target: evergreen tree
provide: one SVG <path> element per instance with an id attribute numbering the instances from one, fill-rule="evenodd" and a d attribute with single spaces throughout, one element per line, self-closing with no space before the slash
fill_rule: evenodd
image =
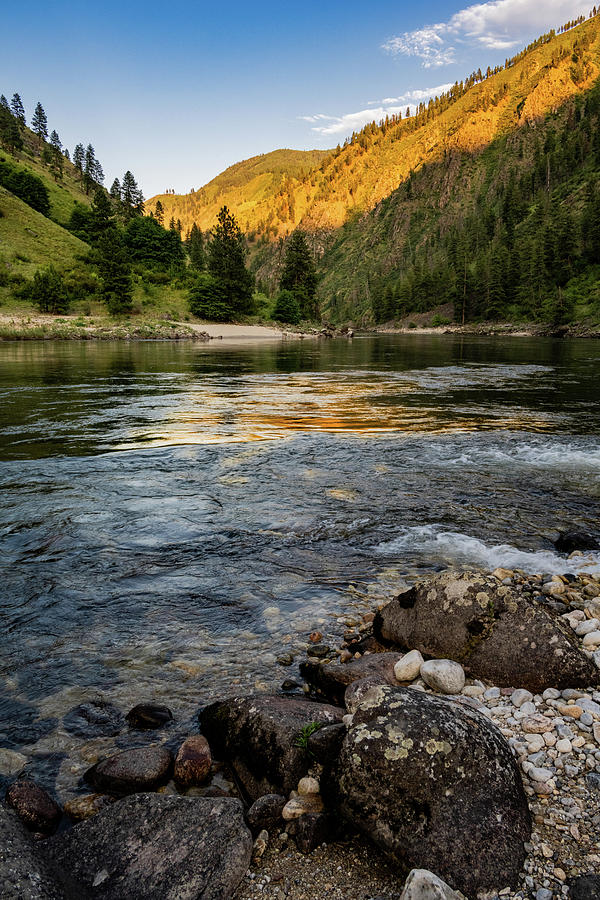
<path id="1" fill-rule="evenodd" d="M 50 135 L 50 140 L 49 142 L 52 148 L 54 148 L 59 154 L 62 150 L 62 143 L 56 130 L 53 130 Z"/>
<path id="2" fill-rule="evenodd" d="M 68 161 L 70 161 L 70 154 L 68 148 L 65 147 L 63 151 L 64 158 Z"/>
<path id="3" fill-rule="evenodd" d="M 12 98 L 11 103 L 11 110 L 13 115 L 21 127 L 25 127 L 26 122 L 24 106 L 18 93 L 15 93 Z"/>
<path id="4" fill-rule="evenodd" d="M 97 256 L 97 264 L 102 286 L 101 290 L 103 298 L 111 315 L 119 315 L 131 313 L 133 301 L 133 290 L 131 274 L 131 268 L 126 250 L 121 235 L 116 227 L 112 226 L 105 230 L 98 241 Z"/>
<path id="5" fill-rule="evenodd" d="M 289 324 L 298 324 L 301 318 L 301 313 L 295 293 L 290 290 L 281 290 L 276 300 L 275 306 L 272 315 L 272 320 Z"/>
<path id="6" fill-rule="evenodd" d="M 83 145 L 80 143 L 78 143 L 75 148 L 73 154 L 73 163 L 76 169 L 83 175 L 83 168 L 85 157 L 85 151 Z"/>
<path id="7" fill-rule="evenodd" d="M 0 141 L 7 149 L 13 153 L 23 149 L 23 141 L 17 121 L 9 110 L 4 106 L 0 104 Z"/>
<path id="8" fill-rule="evenodd" d="M 95 151 L 92 145 L 88 143 L 85 153 L 83 174 L 84 184 L 86 193 L 88 195 L 96 179 L 97 161 L 95 155 Z"/>
<path id="9" fill-rule="evenodd" d="M 4 94 L 0 94 L 0 106 L 1 106 L 5 109 L 10 112 L 10 106 L 7 99 Z"/>
<path id="10" fill-rule="evenodd" d="M 114 201 L 121 202 L 121 185 L 119 179 L 115 178 L 111 186 L 110 191 L 110 196 Z"/>
<path id="11" fill-rule="evenodd" d="M 254 279 L 245 264 L 247 253 L 244 237 L 235 218 L 224 205 L 217 216 L 217 224 L 212 230 L 208 253 L 208 268 L 210 273 L 223 288 L 234 313 L 251 313 Z"/>
<path id="12" fill-rule="evenodd" d="M 161 201 L 157 200 L 154 213 L 154 216 L 159 225 L 164 226 L 164 209 Z"/>
<path id="13" fill-rule="evenodd" d="M 93 202 L 91 207 L 92 219 L 92 227 L 94 233 L 97 239 L 111 226 L 113 213 L 112 206 L 105 190 L 101 187 L 97 187 L 94 194 Z"/>
<path id="14" fill-rule="evenodd" d="M 48 138 L 47 116 L 40 102 L 38 100 L 31 123 L 31 128 L 38 138 L 38 148 L 41 148 L 42 143 Z"/>
<path id="15" fill-rule="evenodd" d="M 316 298 L 317 279 L 314 262 L 304 232 L 298 229 L 291 236 L 287 244 L 283 271 L 280 282 L 280 289 L 292 291 L 295 295 L 303 318 L 310 319 L 316 318 L 318 313 Z"/>
<path id="16" fill-rule="evenodd" d="M 187 241 L 187 247 L 191 266 L 195 269 L 200 271 L 204 269 L 206 264 L 204 245 L 204 239 L 201 231 L 196 222 L 194 222 Z"/>
<path id="17" fill-rule="evenodd" d="M 33 302 L 41 312 L 55 314 L 63 314 L 68 311 L 69 300 L 63 277 L 52 264 L 43 270 L 39 270 L 34 273 L 31 289 L 31 296 Z"/>
<path id="18" fill-rule="evenodd" d="M 121 199 L 124 206 L 126 217 L 130 218 L 137 215 L 143 215 L 144 209 L 144 197 L 131 171 L 128 170 L 123 177 L 121 188 Z"/>

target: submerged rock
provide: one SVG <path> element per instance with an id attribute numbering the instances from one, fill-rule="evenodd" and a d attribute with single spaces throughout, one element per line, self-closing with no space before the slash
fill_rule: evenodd
<path id="1" fill-rule="evenodd" d="M 379 683 L 396 684 L 397 680 L 394 672 L 394 668 L 401 658 L 401 654 L 393 652 L 385 652 L 366 655 L 342 665 L 337 664 L 323 665 L 310 661 L 303 662 L 300 666 L 301 673 L 307 682 L 326 696 L 328 700 L 337 704 L 342 704 L 347 686 L 353 682 L 369 678 Z"/>
<path id="2" fill-rule="evenodd" d="M 64 804 L 64 812 L 72 821 L 77 822 L 86 820 L 106 808 L 110 805 L 115 802 L 115 797 L 105 794 L 94 793 L 87 795 L 73 798 Z"/>
<path id="3" fill-rule="evenodd" d="M 205 737 L 201 735 L 195 735 L 187 738 L 180 747 L 176 757 L 174 768 L 174 779 L 182 787 L 187 788 L 200 785 L 206 780 L 211 770 L 212 760 L 209 744 Z"/>
<path id="4" fill-rule="evenodd" d="M 252 801 L 267 793 L 289 794 L 309 768 L 310 758 L 306 752 L 308 739 L 315 725 L 328 725 L 340 722 L 344 711 L 332 706 L 298 698 L 265 695 L 233 698 L 212 704 L 204 709 L 200 715 L 202 731 L 209 741 L 215 755 L 229 763 Z"/>
<path id="5" fill-rule="evenodd" d="M 74 707 L 64 716 L 63 726 L 69 733 L 88 738 L 117 736 L 125 726 L 125 721 L 121 712 L 114 704 L 101 700 L 92 700 Z"/>
<path id="6" fill-rule="evenodd" d="M 169 776 L 173 762 L 172 752 L 162 746 L 156 745 L 122 751 L 98 763 L 86 772 L 84 776 L 85 780 L 99 790 L 121 795 L 150 790 L 166 782 Z"/>
<path id="7" fill-rule="evenodd" d="M 499 731 L 480 714 L 447 700 L 402 687 L 373 687 L 355 712 L 330 783 L 331 792 L 344 818 L 376 842 L 401 868 L 431 867 L 449 884 L 474 899 L 480 891 L 500 890 L 516 884 L 525 859 L 525 844 L 531 834 L 531 820 L 521 777 L 509 747 Z"/>
<path id="8" fill-rule="evenodd" d="M 591 534 L 587 532 L 570 531 L 560 532 L 558 539 L 554 542 L 556 549 L 560 552 L 569 554 L 577 550 L 581 551 L 590 550 L 596 551 L 600 549 L 600 545 L 595 537 Z"/>
<path id="9" fill-rule="evenodd" d="M 594 664 L 579 648 L 577 641 L 568 625 L 554 612 L 527 599 L 496 579 L 480 574 L 447 572 L 420 581 L 381 610 L 375 618 L 374 627 L 376 637 L 389 644 L 417 649 L 426 656 L 447 658 L 460 662 L 471 676 L 482 678 L 497 685 L 527 688 L 535 694 L 549 688 L 583 687 L 598 683 L 598 672 Z"/>
<path id="10" fill-rule="evenodd" d="M 233 895 L 250 862 L 253 839 L 244 822 L 240 801 L 232 799 L 206 799 L 150 794 L 139 794 L 122 800 L 90 819 L 51 839 L 44 845 L 50 860 L 73 875 L 81 885 L 83 894 L 107 900 L 163 900 L 167 898 L 201 898 L 205 900 L 226 900 Z"/>
<path id="11" fill-rule="evenodd" d="M 33 781 L 24 779 L 14 782 L 8 789 L 6 795 L 6 803 L 13 808 L 25 826 L 31 831 L 47 834 L 52 834 L 58 826 L 62 815 L 60 807 L 47 792 Z"/>
<path id="12" fill-rule="evenodd" d="M 164 726 L 173 720 L 173 716 L 171 711 L 168 707 L 150 703 L 141 703 L 132 708 L 129 712 L 126 717 L 127 722 L 131 727 L 139 729 L 156 729 Z"/>

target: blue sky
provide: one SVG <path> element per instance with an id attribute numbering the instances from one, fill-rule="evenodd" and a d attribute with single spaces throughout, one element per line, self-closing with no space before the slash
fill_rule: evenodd
<path id="1" fill-rule="evenodd" d="M 365 122 L 427 97 L 480 67 L 501 63 L 537 35 L 589 9 L 591 0 L 500 0 L 474 4 L 436 0 L 426 3 L 307 0 L 301 5 L 269 1 L 256 4 L 192 2 L 185 0 L 87 4 L 30 0 L 25 25 L 22 6 L 13 4 L 2 12 L 3 32 L 15 38 L 4 42 L 0 65 L 0 91 L 9 97 L 18 90 L 30 117 L 38 98 L 45 107 L 50 124 L 70 149 L 79 141 L 92 143 L 104 168 L 107 184 L 131 167 L 147 197 L 171 187 L 179 193 L 200 186 L 233 162 L 280 147 L 303 149 L 332 147 Z"/>

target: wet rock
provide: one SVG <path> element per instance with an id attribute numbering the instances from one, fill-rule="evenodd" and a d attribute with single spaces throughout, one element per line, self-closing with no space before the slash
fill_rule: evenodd
<path id="1" fill-rule="evenodd" d="M 311 656 L 316 658 L 323 659 L 327 657 L 331 654 L 331 650 L 330 646 L 322 644 L 310 646 L 307 650 L 307 655 Z"/>
<path id="2" fill-rule="evenodd" d="M 93 700 L 76 706 L 66 714 L 63 720 L 63 726 L 68 733 L 88 738 L 107 736 L 117 736 L 125 726 L 125 720 L 120 710 L 113 704 L 100 700 Z"/>
<path id="3" fill-rule="evenodd" d="M 106 808 L 110 805 L 115 802 L 115 797 L 105 794 L 94 793 L 87 795 L 73 798 L 64 804 L 64 812 L 72 821 L 77 822 L 86 820 Z"/>
<path id="4" fill-rule="evenodd" d="M 581 551 L 588 550 L 600 550 L 600 545 L 595 537 L 591 534 L 587 532 L 572 531 L 560 532 L 558 539 L 554 542 L 556 549 L 560 552 L 569 554 L 577 550 Z"/>
<path id="5" fill-rule="evenodd" d="M 26 756 L 13 750 L 6 748 L 0 748 L 0 774 L 7 776 L 11 776 L 18 775 L 25 767 L 28 761 Z"/>
<path id="6" fill-rule="evenodd" d="M 98 763 L 86 772 L 84 776 L 85 780 L 99 790 L 120 795 L 129 794 L 153 789 L 168 780 L 173 761 L 172 752 L 161 746 L 156 745 L 122 751 Z"/>
<path id="7" fill-rule="evenodd" d="M 367 678 L 376 679 L 379 683 L 398 684 L 394 672 L 394 667 L 401 658 L 401 654 L 390 652 L 367 655 L 343 665 L 335 664 L 323 665 L 309 661 L 303 662 L 300 666 L 301 673 L 307 682 L 335 704 L 343 704 L 346 687 L 353 682 Z"/>
<path id="8" fill-rule="evenodd" d="M 40 709 L 34 705 L 13 698 L 3 697 L 3 717 L 0 723 L 0 746 L 18 750 L 22 746 L 33 744 L 54 731 L 59 723 L 57 718 L 40 718 Z"/>
<path id="9" fill-rule="evenodd" d="M 465 684 L 465 672 L 461 665 L 451 660 L 441 659 L 427 661 L 423 663 L 420 670 L 421 676 L 427 685 L 434 690 L 446 694 L 459 694 L 462 690 Z"/>
<path id="10" fill-rule="evenodd" d="M 294 661 L 294 656 L 290 653 L 285 653 L 277 657 L 276 661 L 279 665 L 286 666 L 291 666 Z"/>
<path id="11" fill-rule="evenodd" d="M 570 628 L 556 613 L 525 598 L 495 578 L 473 573 L 446 572 L 440 575 L 422 580 L 390 603 L 377 614 L 374 624 L 376 637 L 389 644 L 418 649 L 426 656 L 448 658 L 460 663 L 471 676 L 482 678 L 497 685 L 527 688 L 536 695 L 549 687 L 582 687 L 597 683 L 597 670 L 594 664 L 581 650 Z"/>
<path id="12" fill-rule="evenodd" d="M 14 809 L 25 826 L 31 831 L 46 834 L 52 834 L 57 828 L 62 815 L 60 807 L 45 790 L 32 781 L 24 779 L 14 782 L 8 789 L 6 795 L 6 803 Z"/>
<path id="13" fill-rule="evenodd" d="M 295 691 L 300 689 L 300 685 L 296 682 L 290 679 L 285 679 L 281 686 L 281 690 L 286 693 Z"/>
<path id="14" fill-rule="evenodd" d="M 346 731 L 345 724 L 341 723 L 324 727 L 316 731 L 308 737 L 307 744 L 308 753 L 321 764 L 327 765 L 333 762 L 338 757 Z"/>
<path id="15" fill-rule="evenodd" d="M 266 695 L 233 698 L 212 704 L 203 710 L 200 717 L 202 732 L 206 736 L 215 755 L 229 763 L 252 801 L 267 793 L 279 793 L 288 795 L 308 769 L 310 758 L 306 751 L 309 731 L 314 724 L 330 725 L 341 722 L 343 710 L 332 706 L 298 698 Z"/>
<path id="16" fill-rule="evenodd" d="M 264 829 L 268 829 L 275 826 L 281 821 L 283 808 L 286 804 L 287 800 L 285 796 L 277 794 L 267 794 L 255 801 L 247 811 L 246 818 L 248 824 L 254 833 Z"/>
<path id="17" fill-rule="evenodd" d="M 173 720 L 173 716 L 171 711 L 168 707 L 149 703 L 140 703 L 130 710 L 126 717 L 127 722 L 132 728 L 143 729 L 156 729 L 164 726 Z"/>
<path id="18" fill-rule="evenodd" d="M 207 778 L 210 772 L 212 760 L 209 744 L 205 737 L 201 735 L 187 737 L 180 748 L 175 759 L 174 772 L 175 781 L 182 787 L 187 788 L 202 784 Z"/>
<path id="19" fill-rule="evenodd" d="M 531 820 L 521 778 L 507 742 L 493 725 L 471 708 L 404 687 L 373 687 L 354 715 L 331 780 L 331 792 L 344 818 L 371 838 L 400 868 L 430 867 L 452 887 L 475 899 L 478 892 L 497 890 L 516 886 L 525 857 L 525 844 L 531 834 Z"/>
<path id="20" fill-rule="evenodd" d="M 459 900 L 459 895 L 435 874 L 425 869 L 413 869 L 406 880 L 400 900 Z"/>
<path id="21" fill-rule="evenodd" d="M 233 895 L 250 862 L 253 839 L 244 822 L 241 804 L 233 799 L 210 799 L 150 794 L 139 794 L 119 801 L 92 818 L 75 826 L 68 832 L 50 839 L 44 846 L 50 859 L 57 865 L 73 873 L 85 891 L 102 900 L 160 900 L 167 898 L 202 898 L 206 900 L 225 900 Z"/>
<path id="22" fill-rule="evenodd" d="M 600 875 L 594 874 L 590 874 L 574 878 L 570 883 L 570 895 L 571 900 L 600 900 Z"/>

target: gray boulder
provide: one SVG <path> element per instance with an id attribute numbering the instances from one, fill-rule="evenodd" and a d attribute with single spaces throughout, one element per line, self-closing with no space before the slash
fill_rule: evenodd
<path id="1" fill-rule="evenodd" d="M 39 852 L 39 845 L 35 843 L 15 814 L 0 804 L 0 895 L 3 900 L 69 900 L 76 897 L 86 900 L 87 894 L 68 891 L 60 881 L 54 868 Z"/>
<path id="2" fill-rule="evenodd" d="M 123 751 L 113 755 L 95 765 L 85 773 L 85 780 L 99 790 L 120 795 L 150 790 L 166 782 L 169 776 L 173 763 L 172 753 L 160 744 Z"/>
<path id="3" fill-rule="evenodd" d="M 410 872 L 401 895 L 400 900 L 460 900 L 460 895 L 452 889 L 436 875 L 428 870 L 420 869 L 415 869 Z"/>
<path id="4" fill-rule="evenodd" d="M 548 688 L 585 687 L 598 683 L 598 670 L 580 649 L 571 629 L 551 610 L 527 599 L 493 577 L 470 573 L 446 572 L 416 583 L 410 590 L 401 594 L 376 615 L 373 628 L 378 639 L 388 644 L 418 650 L 426 656 L 451 659 L 461 663 L 469 675 L 485 679 L 502 686 L 524 687 L 537 694 Z"/>
<path id="5" fill-rule="evenodd" d="M 316 723 L 327 725 L 340 723 L 345 710 L 328 705 L 298 698 L 266 695 L 227 699 L 210 705 L 201 712 L 201 730 L 208 740 L 215 757 L 229 763 L 252 801 L 263 795 L 276 793 L 288 795 L 308 769 L 310 761 L 306 746 L 310 726 Z"/>
<path id="6" fill-rule="evenodd" d="M 402 658 L 402 654 L 394 652 L 368 654 L 344 664 L 327 664 L 323 665 L 310 660 L 302 663 L 299 670 L 308 683 L 331 702 L 342 706 L 346 689 L 351 683 L 368 678 L 376 682 L 394 685 L 398 683 L 394 673 L 394 666 Z"/>
<path id="7" fill-rule="evenodd" d="M 487 719 L 470 708 L 404 687 L 381 686 L 372 688 L 354 714 L 329 786 L 330 796 L 348 822 L 358 828 L 382 848 L 401 869 L 430 867 L 454 889 L 474 898 L 480 892 L 516 886 L 525 858 L 525 843 L 531 835 L 531 820 L 520 774 L 504 737 Z"/>
<path id="8" fill-rule="evenodd" d="M 252 837 L 244 822 L 241 803 L 233 799 L 210 799 L 150 794 L 137 794 L 116 803 L 64 834 L 53 837 L 43 845 L 51 862 L 74 875 L 84 890 L 103 900 L 175 900 L 226 900 L 232 896 L 249 865 L 252 851 Z"/>

